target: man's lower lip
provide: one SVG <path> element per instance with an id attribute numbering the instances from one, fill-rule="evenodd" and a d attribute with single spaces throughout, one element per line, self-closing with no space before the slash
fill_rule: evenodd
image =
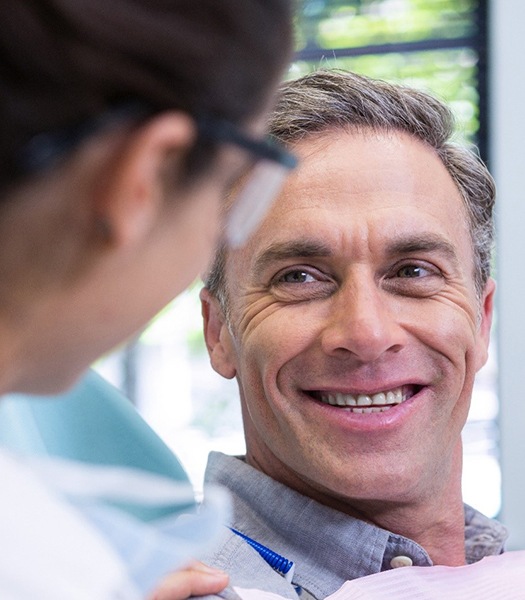
<path id="1" fill-rule="evenodd" d="M 313 402 L 313 410 L 310 415 L 313 420 L 317 420 L 330 430 L 336 435 L 361 434 L 368 435 L 375 434 L 382 435 L 396 430 L 404 425 L 409 415 L 414 413 L 413 407 L 418 398 L 414 397 L 380 412 L 356 412 L 362 407 L 342 407 L 325 404 L 310 397 Z"/>

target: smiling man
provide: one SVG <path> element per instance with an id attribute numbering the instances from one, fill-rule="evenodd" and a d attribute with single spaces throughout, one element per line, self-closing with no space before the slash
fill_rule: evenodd
<path id="1" fill-rule="evenodd" d="M 462 457 L 461 432 L 467 418 L 475 374 L 486 362 L 493 305 L 494 281 L 489 277 L 493 230 L 494 184 L 489 174 L 473 152 L 451 144 L 452 122 L 448 109 L 427 94 L 342 72 L 321 71 L 285 85 L 271 122 L 271 132 L 298 156 L 300 163 L 266 219 L 244 248 L 220 252 L 202 293 L 206 341 L 214 369 L 224 377 L 238 379 L 248 454 L 242 458 L 211 455 L 206 481 L 226 485 L 234 495 L 235 513 L 221 549 L 207 561 L 230 572 L 233 584 L 264 589 L 290 597 L 324 598 L 350 579 L 405 565 L 463 565 L 503 551 L 504 528 L 463 504 L 461 490 Z M 282 577 L 253 548 L 253 540 L 295 564 L 293 576 L 285 561 L 278 564 Z"/>

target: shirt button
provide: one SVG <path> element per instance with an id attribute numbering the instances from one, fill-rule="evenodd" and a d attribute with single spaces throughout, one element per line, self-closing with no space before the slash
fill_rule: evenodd
<path id="1" fill-rule="evenodd" d="M 413 562 L 411 558 L 407 556 L 401 555 L 393 558 L 390 562 L 391 567 L 395 569 L 396 568 L 412 566 Z"/>

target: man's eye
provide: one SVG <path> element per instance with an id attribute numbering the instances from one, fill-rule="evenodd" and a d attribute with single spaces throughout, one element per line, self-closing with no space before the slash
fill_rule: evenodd
<path id="1" fill-rule="evenodd" d="M 304 270 L 292 270 L 294 271 L 289 271 L 280 276 L 279 281 L 285 283 L 290 283 L 294 284 L 301 283 L 309 283 L 317 281 L 311 274 Z"/>
<path id="2" fill-rule="evenodd" d="M 332 295 L 337 288 L 337 282 L 328 274 L 314 267 L 307 267 L 303 268 L 297 266 L 286 268 L 277 273 L 271 282 L 271 286 L 272 292 L 276 299 L 285 303 L 291 303 L 323 299 Z"/>
<path id="3" fill-rule="evenodd" d="M 393 293 L 413 297 L 429 297 L 440 292 L 445 284 L 445 279 L 443 273 L 436 265 L 429 263 L 408 262 L 404 264 L 393 265 L 391 270 L 382 282 L 384 286 Z"/>
<path id="4" fill-rule="evenodd" d="M 397 276 L 401 278 L 419 278 L 427 276 L 431 274 L 429 270 L 423 267 L 416 265 L 406 265 L 402 267 L 397 271 Z"/>

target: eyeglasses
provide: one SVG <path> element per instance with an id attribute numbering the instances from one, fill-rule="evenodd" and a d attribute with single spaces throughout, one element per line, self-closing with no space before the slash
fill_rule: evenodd
<path id="1" fill-rule="evenodd" d="M 271 139 L 256 140 L 246 135 L 230 122 L 224 120 L 207 117 L 196 120 L 200 136 L 211 140 L 234 145 L 252 154 L 257 162 L 251 172 L 248 180 L 236 196 L 235 203 L 229 213 L 225 228 L 226 240 L 230 247 L 238 247 L 244 244 L 247 239 L 263 219 L 271 205 L 279 193 L 289 172 L 297 166 L 297 158 Z"/>
<path id="2" fill-rule="evenodd" d="M 281 189 L 287 174 L 297 165 L 297 159 L 291 154 L 270 139 L 256 140 L 245 134 L 233 124 L 225 120 L 208 117 L 198 117 L 196 121 L 199 134 L 201 138 L 237 146 L 253 155 L 257 162 L 250 175 L 249 179 L 238 194 L 234 205 L 229 214 L 226 226 L 226 238 L 230 246 L 235 247 L 242 245 L 261 221 Z M 118 106 L 92 118 L 60 131 L 39 133 L 35 136 L 21 149 L 17 162 L 22 175 L 29 175 L 53 167 L 87 137 L 109 126 L 132 119 L 144 119 L 155 112 L 139 102 L 132 102 Z"/>

